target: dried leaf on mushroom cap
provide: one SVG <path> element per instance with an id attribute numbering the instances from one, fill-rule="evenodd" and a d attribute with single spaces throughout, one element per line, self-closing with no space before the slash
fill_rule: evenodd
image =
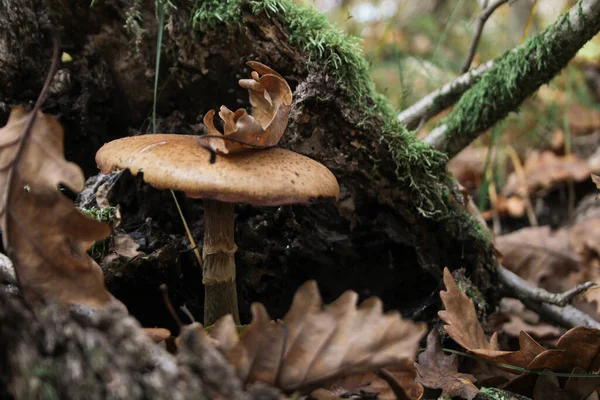
<path id="1" fill-rule="evenodd" d="M 200 145 L 205 146 L 220 154 L 227 154 L 264 147 L 275 146 L 279 141 L 287 126 L 292 98 L 291 89 L 283 77 L 275 71 L 261 63 L 252 60 L 246 64 L 253 69 L 250 79 L 242 79 L 238 82 L 242 88 L 248 89 L 250 101 L 252 108 L 252 116 L 243 109 L 239 109 L 234 112 L 222 105 L 218 114 L 224 123 L 224 133 L 220 132 L 214 125 L 214 110 L 208 111 L 204 117 L 204 123 L 208 130 L 208 137 L 199 138 Z M 228 140 L 213 136 L 223 136 L 233 140 Z"/>

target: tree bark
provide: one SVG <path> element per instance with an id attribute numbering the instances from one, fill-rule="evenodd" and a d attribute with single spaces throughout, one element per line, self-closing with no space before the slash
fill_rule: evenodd
<path id="1" fill-rule="evenodd" d="M 69 312 L 57 304 L 49 304 L 32 311 L 24 303 L 14 286 L 0 284 L 0 337 L 2 341 L 0 348 L 0 398 L 31 399 L 53 398 L 68 399 L 187 399 L 210 398 L 242 399 L 261 398 L 277 399 L 277 393 L 272 390 L 257 388 L 254 394 L 243 391 L 241 383 L 232 369 L 217 350 L 189 330 L 182 334 L 182 346 L 177 358 L 152 342 L 140 328 L 137 321 L 116 308 L 98 312 L 74 309 Z"/>
<path id="2" fill-rule="evenodd" d="M 316 14 L 289 0 L 261 2 L 208 0 L 201 2 L 181 1 L 169 11 L 162 50 L 157 112 L 159 132 L 204 133 L 200 122 L 205 112 L 221 105 L 248 107 L 248 93 L 236 86 L 238 78 L 249 76 L 245 61 L 258 60 L 282 74 L 292 87 L 294 97 L 289 125 L 280 145 L 324 163 L 338 178 L 341 189 L 340 203 L 270 208 L 237 205 L 235 230 L 237 277 L 241 321 L 249 322 L 251 301 L 262 301 L 275 319 L 284 315 L 298 286 L 308 279 L 316 279 L 326 302 L 351 288 L 363 297 L 379 295 L 387 308 L 399 309 L 405 316 L 432 322 L 440 306 L 438 295 L 443 267 L 462 268 L 492 306 L 496 295 L 493 284 L 495 257 L 485 231 L 468 215 L 456 199 L 461 197 L 445 169 L 445 157 L 424 145 L 395 120 L 397 114 L 372 88 L 367 64 L 353 44 Z M 65 127 L 66 157 L 80 164 L 89 176 L 97 173 L 93 156 L 102 143 L 125 135 L 148 132 L 152 106 L 157 27 L 153 0 L 97 0 L 92 8 L 84 1 L 18 0 L 19 21 L 5 7 L 0 9 L 0 23 L 4 35 L 0 41 L 0 64 L 12 67 L 0 69 L 0 82 L 19 82 L 19 89 L 0 84 L 1 117 L 6 117 L 9 106 L 26 103 L 35 97 L 43 79 L 50 49 L 48 25 L 61 35 L 64 50 L 73 60 L 62 65 L 43 111 L 58 116 Z M 196 318 L 201 318 L 203 293 L 198 288 L 200 270 L 190 252 L 185 250 L 185 237 L 169 194 L 154 190 L 131 178 L 123 177 L 112 187 L 111 202 L 121 204 L 122 228 L 139 242 L 146 257 L 104 270 L 111 290 L 145 326 L 171 323 L 158 294 L 157 285 L 167 281 L 175 303 L 187 306 Z M 200 239 L 203 224 L 201 202 L 187 201 L 185 207 L 194 232 Z M 10 331 L 16 347 L 28 324 L 33 323 L 33 316 L 11 330 L 0 329 L 0 343 Z M 32 36 L 44 39 L 20 42 L 18 33 L 24 23 Z M 0 312 L 17 312 L 15 301 L 2 301 Z M 54 330 L 59 320 L 38 321 L 41 330 Z M 29 66 L 25 72 L 13 65 Z M 92 360 L 83 360 L 84 369 Z M 14 371 L 7 379 L 16 380 Z M 132 364 L 121 368 L 135 370 Z M 167 382 L 164 391 L 174 385 Z"/>

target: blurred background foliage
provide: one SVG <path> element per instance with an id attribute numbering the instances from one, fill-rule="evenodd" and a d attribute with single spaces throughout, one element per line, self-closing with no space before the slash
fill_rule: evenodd
<path id="1" fill-rule="evenodd" d="M 504 120 L 482 135 L 471 145 L 449 163 L 449 169 L 467 189 L 490 224 L 494 216 L 494 232 L 498 234 L 518 227 L 549 223 L 554 225 L 567 223 L 573 216 L 574 208 L 581 198 L 593 188 L 589 179 L 589 172 L 600 173 L 600 108 L 600 36 L 595 36 L 562 72 Z M 387 96 L 398 111 L 406 109 L 429 93 L 459 76 L 477 27 L 477 21 L 482 9 L 496 0 L 295 0 L 310 2 L 351 35 L 362 38 L 365 58 L 370 62 L 372 76 L 379 91 Z M 510 0 L 496 9 L 485 24 L 471 69 L 501 55 L 542 31 L 574 4 L 576 0 Z M 451 107 L 418 128 L 415 134 L 421 137 L 427 134 Z M 507 213 L 509 218 L 517 218 L 517 226 L 503 222 Z M 548 192 L 557 193 L 558 201 L 548 201 Z M 580 194 L 573 182 L 583 182 L 584 191 Z M 539 176 L 539 182 L 528 183 L 528 178 Z"/>
<path id="2" fill-rule="evenodd" d="M 399 110 L 406 108 L 427 94 L 458 76 L 476 28 L 476 22 L 485 0 L 309 0 L 318 9 L 328 14 L 329 18 L 345 29 L 347 33 L 363 38 L 364 53 L 371 65 L 372 75 L 379 91 L 385 94 Z M 507 129 L 512 133 L 503 137 L 513 144 L 515 139 L 525 136 L 534 141 L 549 141 L 552 127 L 563 124 L 563 110 L 566 98 L 573 98 L 586 108 L 596 108 L 594 95 L 586 85 L 583 63 L 584 55 L 598 63 L 599 44 L 591 43 L 581 53 L 580 62 L 569 68 L 525 104 L 518 115 L 509 117 Z M 497 57 L 507 50 L 520 44 L 526 36 L 534 35 L 553 22 L 560 14 L 573 4 L 573 0 L 534 1 L 530 0 L 513 0 L 499 7 L 486 23 L 472 67 Z M 435 120 L 424 128 L 431 128 Z M 530 16 L 533 21 L 528 28 Z"/>

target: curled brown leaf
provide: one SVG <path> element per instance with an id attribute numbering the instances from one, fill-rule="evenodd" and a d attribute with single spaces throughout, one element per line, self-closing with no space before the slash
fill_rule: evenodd
<path id="1" fill-rule="evenodd" d="M 220 132 L 214 125 L 214 110 L 208 111 L 204 117 L 204 123 L 208 130 L 208 137 L 199 138 L 200 145 L 205 146 L 220 154 L 227 154 L 264 147 L 275 146 L 279 141 L 287 126 L 292 100 L 292 93 L 290 87 L 282 76 L 264 64 L 254 61 L 250 61 L 246 64 L 253 69 L 250 79 L 241 79 L 238 84 L 249 91 L 249 97 L 252 108 L 252 116 L 241 108 L 233 112 L 225 106 L 221 106 L 219 114 L 224 123 L 224 133 Z"/>
<path id="2" fill-rule="evenodd" d="M 76 192 L 84 187 L 84 176 L 78 165 L 64 160 L 63 143 L 63 129 L 54 117 L 37 112 L 30 134 L 22 140 L 27 122 L 33 116 L 26 109 L 19 107 L 12 110 L 7 125 L 0 129 L 0 184 L 3 200 L 0 206 L 0 222 L 3 232 L 3 243 L 8 255 L 13 261 L 18 281 L 26 299 L 31 302 L 52 298 L 66 304 L 75 303 L 97 307 L 104 305 L 113 298 L 105 288 L 102 270 L 86 252 L 92 243 L 109 235 L 112 230 L 109 226 L 86 217 L 74 207 L 73 203 L 59 191 L 59 183 Z"/>
<path id="3" fill-rule="evenodd" d="M 450 337 L 457 343 L 467 350 L 474 349 L 483 349 L 498 350 L 496 335 L 494 334 L 489 342 L 478 319 L 473 302 L 457 286 L 448 268 L 445 268 L 443 274 L 443 280 L 447 290 L 439 293 L 446 310 L 438 311 L 439 318 L 447 324 L 443 327 Z"/>
<path id="4" fill-rule="evenodd" d="M 419 377 L 418 381 L 427 388 L 442 389 L 441 397 L 454 397 L 459 396 L 471 400 L 478 394 L 479 390 L 473 383 L 477 380 L 474 376 L 458 372 L 458 364 L 459 362 L 457 354 L 445 355 L 442 350 L 438 332 L 432 329 L 427 338 L 427 346 L 424 352 L 419 355 L 418 360 L 415 364 Z"/>

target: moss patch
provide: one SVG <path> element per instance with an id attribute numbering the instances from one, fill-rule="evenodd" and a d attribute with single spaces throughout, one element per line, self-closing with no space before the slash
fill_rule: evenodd
<path id="1" fill-rule="evenodd" d="M 90 209 L 79 209 L 84 215 L 95 220 L 113 225 L 115 224 L 117 216 L 117 207 L 108 206 L 102 208 L 94 207 Z M 112 234 L 104 240 L 95 241 L 88 252 L 88 254 L 98 262 L 108 254 L 112 240 L 113 235 Z"/>
<path id="2" fill-rule="evenodd" d="M 200 30 L 211 29 L 220 24 L 235 24 L 240 25 L 242 21 L 242 14 L 246 9 L 257 15 L 264 13 L 278 20 L 286 28 L 290 43 L 304 49 L 308 57 L 309 61 L 318 60 L 331 70 L 337 88 L 345 92 L 354 100 L 362 103 L 367 96 L 372 98 L 375 91 L 374 84 L 370 78 L 369 71 L 369 66 L 362 54 L 361 38 L 346 35 L 342 29 L 329 23 L 326 16 L 311 6 L 298 4 L 289 0 L 205 0 L 197 2 L 193 17 L 193 28 Z"/>
<path id="3" fill-rule="evenodd" d="M 467 271 L 463 268 L 454 271 L 453 276 L 456 282 L 458 288 L 463 292 L 473 301 L 479 320 L 484 320 L 485 318 L 488 307 L 487 301 L 478 288 L 467 276 Z"/>

